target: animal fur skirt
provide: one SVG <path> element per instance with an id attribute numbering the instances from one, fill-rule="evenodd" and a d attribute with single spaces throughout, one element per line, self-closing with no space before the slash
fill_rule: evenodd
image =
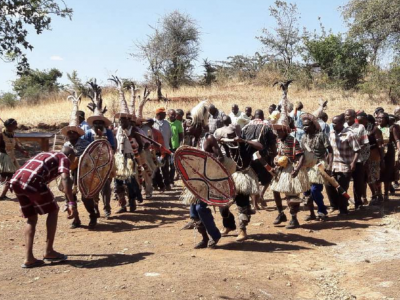
<path id="1" fill-rule="evenodd" d="M 9 155 L 4 153 L 0 153 L 0 173 L 16 173 L 14 172 L 18 169 L 16 165 L 12 159 Z"/>
<path id="2" fill-rule="evenodd" d="M 308 177 L 307 170 L 303 168 L 301 168 L 298 174 L 294 179 L 291 175 L 294 169 L 293 163 L 289 163 L 287 167 L 280 170 L 277 175 L 272 182 L 271 189 L 273 191 L 283 193 L 289 196 L 292 195 L 296 195 L 307 191 L 310 189 L 310 185 Z"/>
<path id="3" fill-rule="evenodd" d="M 115 158 L 116 174 L 116 178 L 120 180 L 125 180 L 129 178 L 130 178 L 136 174 L 135 169 L 135 164 L 132 158 L 125 158 L 123 154 L 121 153 L 116 153 L 114 157 Z"/>
<path id="4" fill-rule="evenodd" d="M 244 170 L 238 171 L 232 174 L 232 178 L 234 182 L 237 194 L 249 195 L 253 195 L 259 193 L 259 185 L 258 178 L 256 174 L 250 166 L 249 168 L 248 168 Z"/>
<path id="5" fill-rule="evenodd" d="M 325 182 L 321 174 L 320 174 L 317 164 L 310 168 L 307 168 L 308 179 L 309 179 L 310 184 L 325 184 Z"/>

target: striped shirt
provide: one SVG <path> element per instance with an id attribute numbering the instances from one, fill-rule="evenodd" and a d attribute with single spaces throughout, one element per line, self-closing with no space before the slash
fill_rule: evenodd
<path id="1" fill-rule="evenodd" d="M 296 156 L 301 155 L 304 153 L 297 139 L 290 135 L 286 135 L 288 136 L 283 140 L 279 140 L 278 153 L 279 156 L 287 156 L 293 163 L 296 159 Z"/>
<path id="2" fill-rule="evenodd" d="M 351 126 L 347 127 L 357 138 L 357 140 L 361 149 L 360 152 L 359 158 L 358 158 L 357 162 L 361 162 L 363 163 L 367 161 L 370 155 L 370 149 L 368 136 L 367 132 L 365 128 L 362 124 L 355 123 Z"/>
<path id="3" fill-rule="evenodd" d="M 348 128 L 344 128 L 341 133 L 337 133 L 334 129 L 330 134 L 330 143 L 332 147 L 333 151 L 333 156 L 332 171 L 347 173 L 351 171 L 350 165 L 354 159 L 355 153 L 360 151 L 360 146 L 355 135 Z"/>
<path id="4" fill-rule="evenodd" d="M 39 187 L 49 183 L 58 177 L 61 173 L 69 174 L 70 168 L 70 162 L 66 155 L 60 152 L 42 152 L 29 160 L 14 174 L 11 180 L 11 185 L 18 182 L 22 189 L 29 189 L 33 191 L 39 190 Z"/>

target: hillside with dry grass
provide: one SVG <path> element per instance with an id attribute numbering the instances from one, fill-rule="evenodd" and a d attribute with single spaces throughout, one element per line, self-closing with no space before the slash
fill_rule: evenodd
<path id="1" fill-rule="evenodd" d="M 165 90 L 165 94 L 171 99 L 168 103 L 152 100 L 145 105 L 144 112 L 144 117 L 153 117 L 155 108 L 162 106 L 169 108 L 180 108 L 186 111 L 191 109 L 198 101 L 207 99 L 225 112 L 229 112 L 233 103 L 237 103 L 242 111 L 245 106 L 251 106 L 254 110 L 259 108 L 267 111 L 270 104 L 279 102 L 281 93 L 277 88 L 240 83 L 231 83 L 223 86 L 203 87 L 184 87 L 177 90 Z M 362 109 L 371 114 L 378 105 L 384 107 L 386 111 L 393 112 L 394 107 L 384 95 L 376 96 L 372 98 L 367 95 L 351 91 L 335 90 L 305 90 L 298 88 L 294 83 L 289 92 L 289 97 L 292 102 L 302 101 L 306 111 L 314 111 L 317 107 L 319 98 L 329 101 L 327 112 L 330 118 L 337 114 L 342 113 L 346 108 Z M 41 122 L 50 125 L 59 125 L 68 122 L 72 104 L 66 100 L 68 94 L 59 94 L 58 96 L 36 105 L 29 106 L 19 105 L 14 108 L 5 108 L 1 110 L 1 119 L 16 118 L 20 124 L 31 127 L 37 127 Z M 110 119 L 119 108 L 117 92 L 111 89 L 105 90 L 103 97 L 108 109 L 107 115 Z M 84 98 L 79 108 L 85 111 L 87 116 L 92 115 L 87 106 L 89 99 Z M 149 98 L 156 99 L 156 94 L 152 93 Z M 126 93 L 126 98 L 128 102 L 130 94 Z"/>

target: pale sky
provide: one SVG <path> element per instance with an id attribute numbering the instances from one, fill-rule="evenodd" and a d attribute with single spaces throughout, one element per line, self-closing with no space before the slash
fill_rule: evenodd
<path id="1" fill-rule="evenodd" d="M 252 55 L 257 51 L 262 51 L 262 45 L 255 37 L 260 35 L 263 27 L 271 28 L 275 26 L 274 21 L 269 15 L 268 7 L 275 1 L 269 0 L 169 0 L 149 0 L 145 1 L 131 0 L 64 0 L 74 11 L 72 20 L 53 17 L 52 30 L 39 35 L 33 34 L 27 37 L 35 49 L 27 54 L 32 68 L 41 70 L 55 68 L 64 73 L 60 83 L 68 83 L 65 74 L 77 70 L 81 79 L 97 78 L 100 84 L 104 84 L 112 73 L 122 77 L 141 81 L 146 71 L 146 63 L 133 59 L 129 55 L 134 49 L 134 41 L 144 41 L 152 31 L 149 25 L 155 25 L 160 17 L 175 10 L 188 14 L 196 20 L 201 30 L 201 51 L 197 64 L 201 64 L 203 57 L 213 61 L 225 60 L 228 56 L 239 55 Z M 318 18 L 320 16 L 326 30 L 332 29 L 333 32 L 346 32 L 346 28 L 338 8 L 346 3 L 346 0 L 317 1 L 313 0 L 287 1 L 296 3 L 301 16 L 299 22 L 301 30 L 304 26 L 311 31 L 319 28 Z M 0 60 L 0 91 L 12 91 L 11 81 L 16 78 L 16 69 L 14 63 L 5 63 Z M 201 73 L 202 69 L 196 68 L 197 72 Z"/>

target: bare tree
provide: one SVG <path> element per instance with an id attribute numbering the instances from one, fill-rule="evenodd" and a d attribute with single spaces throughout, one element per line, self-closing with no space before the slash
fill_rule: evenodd
<path id="1" fill-rule="evenodd" d="M 148 64 L 148 68 L 150 75 L 150 80 L 156 84 L 157 90 L 157 98 L 160 100 L 164 98 L 162 92 L 162 79 L 163 65 L 165 61 L 166 57 L 167 47 L 165 43 L 165 40 L 159 30 L 153 27 L 154 33 L 148 36 L 147 42 L 140 42 L 136 44 L 137 52 L 130 54 L 136 58 L 145 59 Z"/>
<path id="2" fill-rule="evenodd" d="M 300 16 L 297 9 L 297 5 L 292 3 L 287 3 L 284 1 L 276 0 L 273 6 L 269 6 L 270 15 L 275 19 L 277 26 L 272 30 L 266 28 L 262 29 L 263 35 L 257 37 L 263 44 L 267 53 L 283 61 L 285 75 L 288 75 L 291 66 L 292 66 L 294 57 L 299 53 L 299 44 L 301 40 L 301 37 L 299 33 L 299 29 L 298 20 Z"/>

